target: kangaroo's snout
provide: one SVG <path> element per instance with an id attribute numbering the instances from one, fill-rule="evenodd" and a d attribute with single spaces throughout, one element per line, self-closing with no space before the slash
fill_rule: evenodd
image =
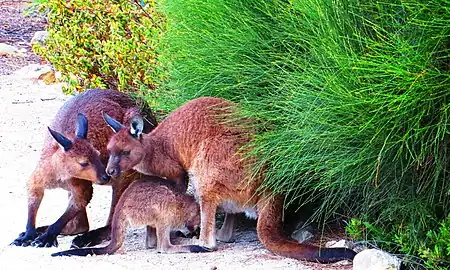
<path id="1" fill-rule="evenodd" d="M 106 184 L 107 183 L 110 181 L 111 178 L 108 174 L 104 173 L 106 174 L 101 174 L 100 178 L 101 182 Z"/>
<path id="2" fill-rule="evenodd" d="M 109 176 L 116 177 L 120 175 L 120 169 L 118 168 L 107 168 L 106 172 Z"/>

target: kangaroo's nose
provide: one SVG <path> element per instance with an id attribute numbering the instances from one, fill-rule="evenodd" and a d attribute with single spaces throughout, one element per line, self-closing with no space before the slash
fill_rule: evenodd
<path id="1" fill-rule="evenodd" d="M 110 176 L 106 174 L 102 174 L 100 178 L 101 178 L 102 182 L 106 183 L 110 181 L 111 177 Z"/>
<path id="2" fill-rule="evenodd" d="M 109 176 L 117 176 L 119 174 L 119 170 L 114 168 L 107 168 L 107 169 L 106 171 Z"/>

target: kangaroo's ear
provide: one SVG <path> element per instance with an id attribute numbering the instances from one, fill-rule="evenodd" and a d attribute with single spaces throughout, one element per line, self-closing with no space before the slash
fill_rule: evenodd
<path id="1" fill-rule="evenodd" d="M 72 147 L 72 142 L 67 138 L 63 135 L 53 130 L 49 127 L 48 128 L 48 129 L 53 138 L 57 141 L 60 146 L 66 151 L 70 150 Z"/>
<path id="2" fill-rule="evenodd" d="M 113 118 L 108 115 L 107 113 L 103 113 L 103 117 L 106 122 L 112 129 L 116 134 L 121 128 L 124 128 L 124 126 L 119 122 Z"/>
<path id="3" fill-rule="evenodd" d="M 130 126 L 130 133 L 133 137 L 138 138 L 140 137 L 143 131 L 144 126 L 144 122 L 141 116 L 135 116 L 131 119 Z"/>
<path id="4" fill-rule="evenodd" d="M 85 115 L 81 113 L 78 113 L 77 117 L 76 136 L 79 138 L 83 139 L 87 139 L 88 125 L 88 121 Z"/>

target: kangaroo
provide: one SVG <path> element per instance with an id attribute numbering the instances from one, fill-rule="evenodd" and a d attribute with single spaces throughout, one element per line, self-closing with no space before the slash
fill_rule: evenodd
<path id="1" fill-rule="evenodd" d="M 170 232 L 176 230 L 181 230 L 186 228 L 193 232 L 200 224 L 200 209 L 198 204 L 193 197 L 188 195 L 175 186 L 163 179 L 153 176 L 148 176 L 134 182 L 125 190 L 118 203 L 114 213 L 112 224 L 111 241 L 107 246 L 100 248 L 91 248 L 75 249 L 54 253 L 51 256 L 80 256 L 110 254 L 115 253 L 123 244 L 128 225 L 137 226 L 147 225 L 147 231 L 156 230 L 156 239 L 151 236 L 153 234 L 147 235 L 146 246 L 150 248 L 156 247 L 157 251 L 161 253 L 175 253 L 198 252 L 208 251 L 209 249 L 195 245 L 172 245 L 170 241 Z"/>
<path id="2" fill-rule="evenodd" d="M 135 116 L 140 115 L 141 111 L 134 100 L 126 94 L 113 90 L 91 89 L 70 98 L 59 110 L 48 128 L 49 132 L 46 137 L 39 161 L 27 184 L 28 196 L 28 215 L 26 232 L 22 233 L 10 244 L 20 246 L 50 247 L 59 245 L 56 238 L 59 234 L 70 235 L 87 232 L 89 227 L 86 211 L 86 207 L 91 199 L 93 190 L 92 183 L 111 185 L 113 190 L 110 213 L 106 226 L 76 237 L 72 244 L 77 246 L 94 245 L 109 237 L 111 220 L 115 206 L 124 190 L 131 182 L 140 177 L 139 173 L 131 171 L 110 182 L 110 176 L 105 173 L 105 166 L 108 156 L 106 149 L 106 145 L 113 133 L 103 120 L 101 110 L 113 115 L 122 121 L 127 122 Z M 36 229 L 35 224 L 37 212 L 44 195 L 44 189 L 62 188 L 69 191 L 69 204 L 65 212 L 56 222 L 49 226 L 44 226 Z M 145 132 L 149 132 L 157 124 L 153 114 L 148 113 L 149 119 L 146 123 Z M 91 131 L 88 134 L 88 126 Z"/>
<path id="3" fill-rule="evenodd" d="M 105 120 L 115 132 L 107 146 L 109 154 L 107 173 L 115 178 L 131 168 L 145 174 L 154 174 L 170 178 L 182 171 L 187 171 L 195 189 L 195 194 L 199 201 L 201 212 L 201 220 L 199 245 L 216 250 L 215 215 L 218 207 L 229 213 L 245 212 L 249 217 L 257 218 L 257 231 L 259 239 L 268 250 L 279 255 L 296 259 L 326 263 L 346 259 L 353 259 L 356 253 L 352 250 L 344 248 L 323 248 L 302 244 L 286 238 L 282 233 L 283 195 L 275 195 L 269 190 L 259 190 L 264 177 L 262 172 L 255 176 L 250 170 L 254 160 L 243 158 L 240 148 L 252 140 L 253 133 L 248 127 L 252 126 L 250 120 L 232 123 L 230 115 L 238 108 L 228 101 L 212 97 L 201 97 L 188 102 L 171 113 L 150 133 L 142 134 L 143 119 L 136 117 L 132 119 L 129 128 L 107 114 L 104 115 Z"/>

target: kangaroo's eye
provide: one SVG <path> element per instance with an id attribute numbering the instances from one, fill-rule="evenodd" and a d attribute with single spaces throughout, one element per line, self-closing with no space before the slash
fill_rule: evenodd
<path id="1" fill-rule="evenodd" d="M 122 151 L 122 155 L 125 156 L 129 156 L 130 155 L 130 151 Z"/>
<path id="2" fill-rule="evenodd" d="M 81 162 L 79 163 L 81 167 L 86 167 L 90 164 L 87 162 Z"/>

